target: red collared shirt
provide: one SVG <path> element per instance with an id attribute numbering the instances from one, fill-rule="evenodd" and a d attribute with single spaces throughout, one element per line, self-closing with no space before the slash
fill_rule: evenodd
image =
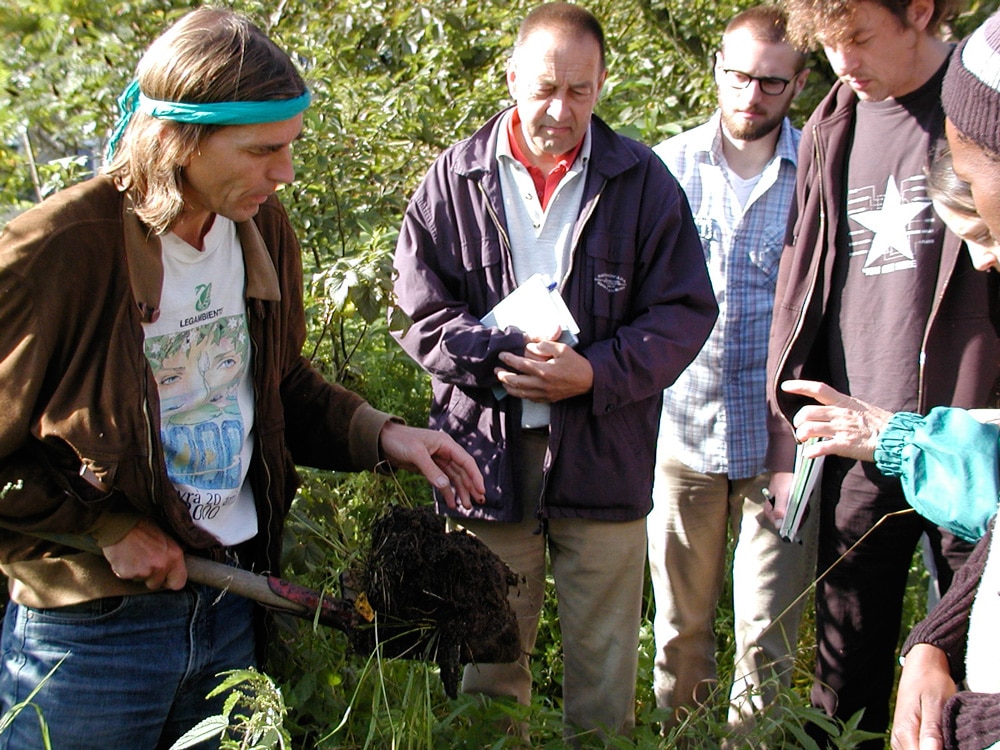
<path id="1" fill-rule="evenodd" d="M 572 166 L 583 144 L 583 139 L 570 151 L 560 156 L 556 165 L 546 174 L 530 162 L 520 147 L 516 134 L 516 129 L 520 127 L 521 120 L 516 107 L 508 121 L 508 137 L 512 153 L 515 159 L 526 168 L 533 181 L 542 209 L 546 208 L 549 200 L 560 182 Z"/>

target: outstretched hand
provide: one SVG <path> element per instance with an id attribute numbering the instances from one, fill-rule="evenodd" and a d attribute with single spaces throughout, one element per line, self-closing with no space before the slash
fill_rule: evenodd
<path id="1" fill-rule="evenodd" d="M 465 510 L 471 509 L 473 502 L 480 504 L 485 501 L 485 484 L 481 473 L 474 459 L 448 435 L 440 431 L 411 427 L 395 422 L 387 422 L 383 427 L 379 436 L 382 453 L 392 467 L 422 473 L 432 485 L 440 491 L 450 509 L 455 510 L 460 503 Z"/>
<path id="2" fill-rule="evenodd" d="M 887 425 L 893 413 L 842 393 L 822 382 L 803 380 L 790 380 L 780 384 L 783 391 L 812 398 L 820 404 L 802 407 L 793 418 L 796 440 L 803 442 L 811 438 L 820 438 L 821 440 L 803 449 L 805 457 L 814 458 L 824 455 L 837 455 L 864 461 L 872 461 L 880 433 Z"/>

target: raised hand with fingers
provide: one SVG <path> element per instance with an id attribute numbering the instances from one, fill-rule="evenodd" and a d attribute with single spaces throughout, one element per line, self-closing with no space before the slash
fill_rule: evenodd
<path id="1" fill-rule="evenodd" d="M 793 421 L 796 439 L 801 443 L 811 438 L 821 439 L 803 450 L 807 457 L 813 458 L 823 455 L 837 455 L 864 461 L 872 461 L 879 436 L 894 413 L 842 393 L 822 382 L 803 380 L 790 380 L 782 383 L 780 388 L 785 392 L 806 396 L 815 400 L 819 404 L 802 407 L 795 415 Z"/>

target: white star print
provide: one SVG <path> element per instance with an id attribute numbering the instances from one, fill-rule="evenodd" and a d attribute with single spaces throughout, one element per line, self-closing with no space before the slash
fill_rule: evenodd
<path id="1" fill-rule="evenodd" d="M 851 219 L 873 233 L 872 239 L 865 263 L 866 269 L 876 261 L 888 257 L 893 249 L 909 260 L 915 259 L 907 229 L 908 224 L 922 211 L 931 205 L 930 201 L 920 200 L 903 203 L 894 178 L 890 176 L 885 192 L 881 209 L 858 212 L 850 215 Z"/>

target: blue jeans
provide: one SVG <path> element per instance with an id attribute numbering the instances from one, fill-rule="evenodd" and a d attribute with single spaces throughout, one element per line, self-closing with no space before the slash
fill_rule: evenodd
<path id="1" fill-rule="evenodd" d="M 255 665 L 255 645 L 252 603 L 242 597 L 191 584 L 180 592 L 167 591 L 129 597 L 114 597 L 56 609 L 40 610 L 9 603 L 0 640 L 0 711 L 22 702 L 62 658 L 66 657 L 33 700 L 48 724 L 53 750 L 128 748 L 132 750 L 166 748 L 205 717 L 220 713 L 226 696 L 207 701 L 205 695 L 220 684 L 219 672 Z M 28 706 L 0 738 L 2 750 L 42 749 L 37 712 Z"/>

